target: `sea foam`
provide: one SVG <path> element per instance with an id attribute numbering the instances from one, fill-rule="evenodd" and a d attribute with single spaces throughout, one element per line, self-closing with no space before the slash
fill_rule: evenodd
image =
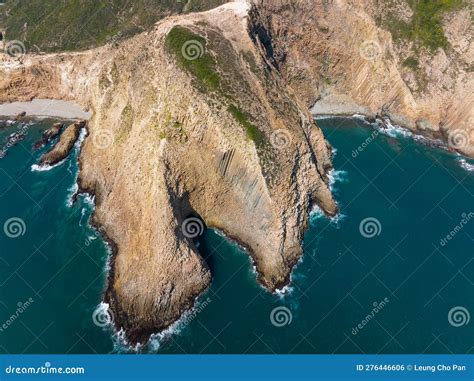
<path id="1" fill-rule="evenodd" d="M 461 167 L 466 170 L 470 172 L 474 172 L 474 164 L 469 163 L 466 159 L 459 159 L 457 160 Z"/>

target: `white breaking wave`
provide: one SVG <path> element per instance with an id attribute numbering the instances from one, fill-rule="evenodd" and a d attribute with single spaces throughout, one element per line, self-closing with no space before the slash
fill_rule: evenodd
<path id="1" fill-rule="evenodd" d="M 466 159 L 459 159 L 457 160 L 461 167 L 466 170 L 470 172 L 473 172 L 474 170 L 474 164 L 469 163 Z"/>
<path id="2" fill-rule="evenodd" d="M 328 174 L 329 184 L 329 186 L 332 192 L 334 189 L 334 185 L 338 182 L 345 182 L 347 179 L 347 172 L 343 170 L 336 170 L 332 169 Z"/>
<path id="3" fill-rule="evenodd" d="M 291 295 L 294 291 L 294 287 L 290 286 L 292 285 L 287 285 L 283 287 L 283 288 L 275 290 L 275 294 L 281 299 L 282 299 L 287 296 Z M 289 284 L 293 283 L 293 279 L 291 279 L 291 283 Z M 294 268 L 293 271 L 295 270 Z"/>
<path id="4" fill-rule="evenodd" d="M 368 120 L 367 116 L 366 116 L 362 114 L 353 114 L 352 117 L 353 118 L 363 121 L 366 124 L 371 124 Z"/>
<path id="5" fill-rule="evenodd" d="M 68 192 L 66 202 L 66 206 L 68 207 L 72 207 L 73 203 L 74 196 L 75 196 L 79 188 L 76 180 L 68 190 Z"/>
<path id="6" fill-rule="evenodd" d="M 50 171 L 52 169 L 57 167 L 61 165 L 66 161 L 69 156 L 68 154 L 68 157 L 53 165 L 43 165 L 33 164 L 31 168 L 32 173 L 33 172 L 37 171 L 38 172 Z M 75 144 L 74 147 L 74 153 L 76 154 L 80 148 L 86 136 L 87 132 L 85 128 L 82 128 L 80 132 L 78 139 Z M 77 182 L 77 178 L 76 176 L 76 180 Z"/>
<path id="7" fill-rule="evenodd" d="M 406 129 L 391 123 L 390 119 L 386 118 L 384 118 L 384 120 L 382 124 L 378 124 L 378 131 L 384 134 L 394 138 L 405 137 L 413 137 L 413 133 Z"/>
<path id="8" fill-rule="evenodd" d="M 52 169 L 62 165 L 66 160 L 67 159 L 64 159 L 59 162 L 51 166 L 52 165 L 43 165 L 33 164 L 31 168 L 31 171 L 34 172 L 43 172 L 52 170 Z"/>

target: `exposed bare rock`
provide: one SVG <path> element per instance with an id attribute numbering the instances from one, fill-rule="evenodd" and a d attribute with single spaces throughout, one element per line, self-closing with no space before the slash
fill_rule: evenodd
<path id="1" fill-rule="evenodd" d="M 61 135 L 59 140 L 50 151 L 44 154 L 41 158 L 39 162 L 40 165 L 49 165 L 51 166 L 57 164 L 68 156 L 79 136 L 81 130 L 85 125 L 85 120 L 80 122 L 76 122 L 67 127 Z M 60 131 L 62 124 L 57 124 L 45 132 L 47 136 L 56 134 Z"/>
<path id="2" fill-rule="evenodd" d="M 26 111 L 25 113 L 24 111 L 16 115 L 15 120 L 16 121 L 21 121 L 26 115 Z"/>
<path id="3" fill-rule="evenodd" d="M 144 342 L 149 336 L 173 323 L 210 284 L 211 274 L 196 248 L 188 230 L 190 218 L 201 217 L 208 227 L 218 227 L 247 248 L 255 263 L 261 283 L 272 291 L 288 283 L 291 270 L 302 254 L 302 238 L 308 222 L 308 214 L 313 204 L 319 204 L 328 214 L 335 215 L 337 208 L 327 184 L 327 173 L 331 167 L 331 150 L 306 107 L 299 102 L 277 72 L 269 69 L 269 64 L 248 35 L 247 3 L 235 1 L 208 12 L 168 18 L 157 24 L 154 29 L 117 44 L 79 53 L 25 58 L 24 67 L 7 69 L 10 82 L 4 80 L 8 101 L 31 96 L 72 99 L 93 112 L 80 157 L 80 187 L 97 195 L 94 223 L 101 226 L 114 251 L 106 298 L 113 311 L 117 328 L 124 328 L 131 343 Z M 187 41 L 192 41 L 199 54 L 192 60 L 183 60 Z M 67 129 L 63 134 L 65 140 L 72 131 Z M 190 37 L 179 41 L 183 34 Z"/>
<path id="4" fill-rule="evenodd" d="M 34 148 L 34 149 L 38 149 L 57 137 L 60 133 L 64 126 L 64 123 L 60 122 L 58 122 L 53 124 L 53 126 L 44 131 L 41 138 L 38 142 L 35 143 Z"/>
<path id="5" fill-rule="evenodd" d="M 450 45 L 446 51 L 440 48 L 435 52 L 430 52 L 426 48 L 414 47 L 412 43 L 394 42 L 391 34 L 377 24 L 376 19 L 383 19 L 388 12 L 402 22 L 408 22 L 414 14 L 405 1 L 355 0 L 302 0 L 297 2 L 286 0 L 255 0 L 256 5 L 251 13 L 253 29 L 260 34 L 260 40 L 267 40 L 267 51 L 271 53 L 274 64 L 309 107 L 315 104 L 318 111 L 326 113 L 336 110 L 339 103 L 353 107 L 341 107 L 341 112 L 366 110 L 370 113 L 388 115 L 398 124 L 429 136 L 443 139 L 454 148 L 467 155 L 474 156 L 474 76 L 472 71 L 474 55 L 473 26 L 468 7 L 447 14 L 443 24 L 445 33 Z M 405 63 L 411 59 L 415 70 Z"/>
<path id="6" fill-rule="evenodd" d="M 105 299 L 113 310 L 117 328 L 124 328 L 131 343 L 144 342 L 149 336 L 173 323 L 210 284 L 211 274 L 193 243 L 194 229 L 189 229 L 189 222 L 201 230 L 199 217 L 209 227 L 219 228 L 246 247 L 256 266 L 260 282 L 271 292 L 287 283 L 292 269 L 302 254 L 301 244 L 311 206 L 317 204 L 330 215 L 336 214 L 337 208 L 327 184 L 327 174 L 331 167 L 331 150 L 307 108 L 318 100 L 329 100 L 333 108 L 341 98 L 346 111 L 355 105 L 373 114 L 384 112 L 414 128 L 429 130 L 431 134 L 447 135 L 472 113 L 472 77 L 460 70 L 453 84 L 442 75 L 450 60 L 440 52 L 428 67 L 435 78 L 446 81 L 447 91 L 434 84 L 422 95 L 416 95 L 405 82 L 399 60 L 392 52 L 391 35 L 377 26 L 363 0 L 351 2 L 355 12 L 349 11 L 345 1 L 318 1 L 258 0 L 250 12 L 245 1 L 232 2 L 208 12 L 166 18 L 151 30 L 124 41 L 80 53 L 25 57 L 22 67 L 14 64 L 3 66 L 0 99 L 9 101 L 34 97 L 74 100 L 93 113 L 80 156 L 79 187 L 96 195 L 95 224 L 100 225 L 114 252 Z M 399 13 L 410 19 L 410 10 L 400 7 Z M 471 144 L 463 152 L 472 153 Z"/>

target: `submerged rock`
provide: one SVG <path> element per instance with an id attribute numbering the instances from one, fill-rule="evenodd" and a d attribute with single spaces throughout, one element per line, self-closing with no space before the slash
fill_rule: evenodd
<path id="1" fill-rule="evenodd" d="M 34 144 L 34 149 L 38 149 L 45 145 L 49 142 L 54 139 L 59 135 L 65 124 L 61 122 L 58 122 L 53 124 L 53 126 L 49 128 L 42 134 L 42 138 Z"/>

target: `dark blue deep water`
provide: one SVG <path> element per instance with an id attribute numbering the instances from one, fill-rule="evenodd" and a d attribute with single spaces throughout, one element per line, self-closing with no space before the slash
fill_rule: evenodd
<path id="1" fill-rule="evenodd" d="M 335 150 L 333 186 L 342 214 L 331 221 L 315 211 L 304 241 L 305 255 L 294 272 L 291 286 L 281 295 L 270 295 L 257 284 L 250 260 L 241 249 L 214 231 L 205 231 L 198 247 L 211 265 L 214 275 L 211 288 L 201 299 L 196 309 L 167 332 L 154 338 L 141 352 L 177 353 L 474 353 L 474 275 L 474 173 L 461 166 L 460 158 L 451 153 L 426 145 L 400 133 L 383 134 L 355 119 L 325 119 L 318 122 Z M 105 284 L 108 252 L 104 243 L 87 223 L 94 206 L 83 196 L 74 205 L 69 204 L 77 173 L 77 151 L 62 164 L 47 171 L 31 171 L 42 151 L 32 152 L 32 145 L 53 121 L 44 120 L 26 124 L 0 124 L 0 145 L 4 145 L 8 135 L 23 127 L 27 137 L 8 151 L 7 156 L 0 160 L 0 353 L 110 353 L 130 351 L 110 329 L 92 316 L 100 303 Z"/>

